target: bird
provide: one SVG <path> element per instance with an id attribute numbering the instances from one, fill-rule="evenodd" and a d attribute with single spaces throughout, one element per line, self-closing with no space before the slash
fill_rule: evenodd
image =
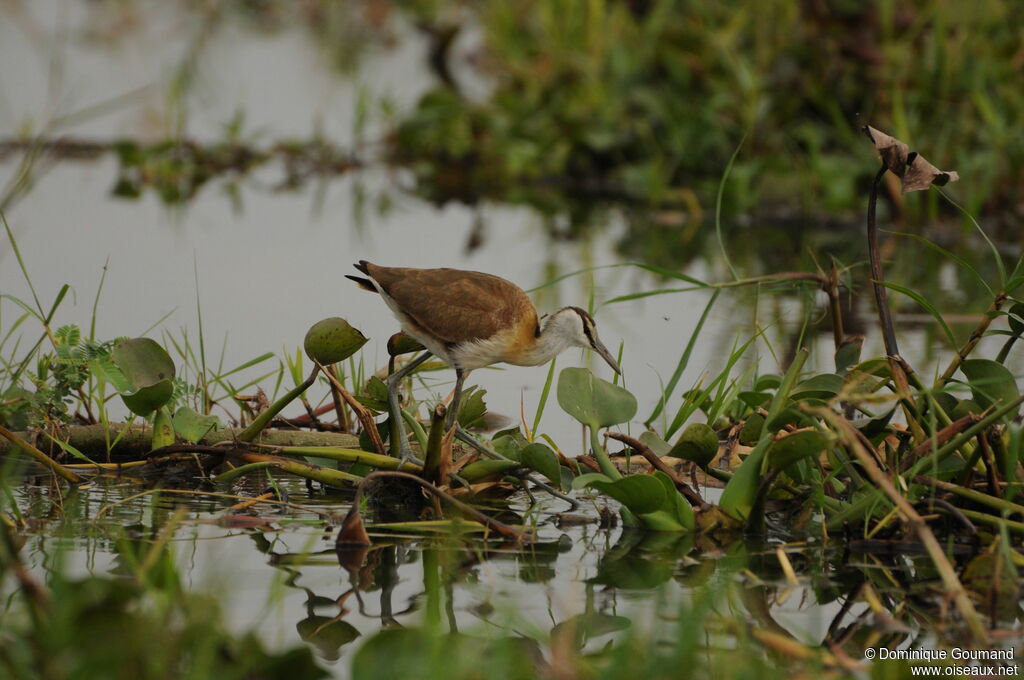
<path id="1" fill-rule="evenodd" d="M 593 317 L 580 307 L 568 306 L 541 318 L 530 298 L 520 287 L 505 279 L 486 273 L 449 268 L 424 269 L 380 266 L 361 259 L 354 267 L 366 277 L 345 275 L 364 289 L 379 294 L 400 322 L 403 331 L 423 345 L 428 350 L 388 378 L 389 403 L 393 414 L 399 414 L 397 388 L 401 381 L 432 354 L 456 371 L 456 385 L 448 417 L 450 426 L 455 422 L 463 384 L 470 371 L 497 363 L 525 366 L 542 365 L 570 346 L 589 349 L 601 356 L 615 372 L 621 375 L 621 367 L 599 338 Z M 403 459 L 409 458 L 403 436 L 399 444 Z"/>

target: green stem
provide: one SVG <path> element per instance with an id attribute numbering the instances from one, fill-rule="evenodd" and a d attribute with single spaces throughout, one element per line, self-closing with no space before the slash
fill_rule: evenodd
<path id="1" fill-rule="evenodd" d="M 255 418 L 253 422 L 238 435 L 237 439 L 242 442 L 253 442 L 262 431 L 281 410 L 308 389 L 314 382 L 319 371 L 319 367 L 314 369 L 303 383 L 298 385 L 272 404 Z"/>
<path id="2" fill-rule="evenodd" d="M 607 476 L 613 480 L 619 480 L 622 476 L 611 462 L 606 451 L 601 444 L 598 434 L 598 427 L 590 426 L 589 428 L 592 450 L 602 472 Z"/>
<path id="3" fill-rule="evenodd" d="M 395 470 L 399 469 L 412 472 L 418 472 L 421 468 L 410 461 L 401 466 L 400 461 L 395 457 L 358 450 L 339 447 L 321 446 L 286 446 L 273 449 L 275 455 L 304 457 L 310 456 L 346 462 L 363 464 L 376 468 Z"/>

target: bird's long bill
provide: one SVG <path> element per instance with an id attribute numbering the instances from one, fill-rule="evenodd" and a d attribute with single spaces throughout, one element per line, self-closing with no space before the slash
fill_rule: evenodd
<path id="1" fill-rule="evenodd" d="M 592 341 L 593 350 L 597 352 L 609 365 L 617 374 L 621 375 L 622 373 L 619 365 L 608 349 L 604 346 L 602 342 L 595 337 Z"/>

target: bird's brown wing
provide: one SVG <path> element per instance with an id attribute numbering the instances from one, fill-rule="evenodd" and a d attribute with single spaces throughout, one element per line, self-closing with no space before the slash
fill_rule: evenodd
<path id="1" fill-rule="evenodd" d="M 522 326 L 529 325 L 529 332 L 533 332 L 538 323 L 536 310 L 526 293 L 513 283 L 489 274 L 451 269 L 418 269 L 382 267 L 366 263 L 367 272 L 398 305 L 408 315 L 422 328 L 443 342 L 452 344 L 491 337 L 500 331 L 514 328 L 518 331 L 526 330 Z"/>

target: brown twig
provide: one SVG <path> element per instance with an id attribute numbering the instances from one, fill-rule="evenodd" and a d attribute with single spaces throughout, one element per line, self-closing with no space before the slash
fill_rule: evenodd
<path id="1" fill-rule="evenodd" d="M 941 429 L 934 435 L 914 448 L 903 460 L 901 464 L 901 470 L 906 471 L 922 456 L 943 445 L 955 436 L 981 420 L 981 416 L 977 414 L 969 414 L 962 417 Z"/>
<path id="2" fill-rule="evenodd" d="M 334 389 L 336 389 L 343 399 L 356 414 L 363 428 L 377 453 L 388 455 L 372 416 L 369 411 L 344 388 L 333 374 L 323 364 L 314 360 L 315 364 L 326 377 Z"/>
<path id="3" fill-rule="evenodd" d="M 636 451 L 643 457 L 656 469 L 667 475 L 673 482 L 681 493 L 692 506 L 703 508 L 708 506 L 699 493 L 682 479 L 676 471 L 668 465 L 648 447 L 638 440 L 622 433 L 609 432 L 608 437 L 624 443 Z"/>

